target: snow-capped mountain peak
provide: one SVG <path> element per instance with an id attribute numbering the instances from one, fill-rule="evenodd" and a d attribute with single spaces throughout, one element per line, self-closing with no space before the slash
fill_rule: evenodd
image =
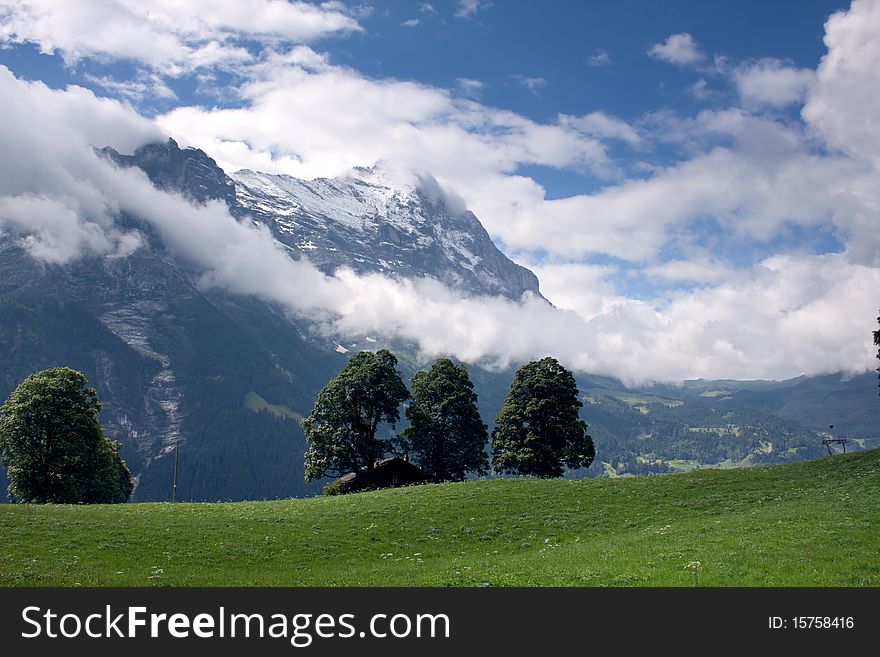
<path id="1" fill-rule="evenodd" d="M 171 139 L 164 143 L 144 146 L 129 157 L 106 148 L 102 152 L 122 166 L 137 166 L 144 170 L 157 186 L 178 191 L 200 203 L 212 198 L 223 199 L 235 216 L 265 225 L 294 257 L 305 257 L 328 274 L 343 265 L 360 272 L 378 272 L 401 278 L 432 277 L 467 294 L 501 295 L 518 300 L 526 291 L 539 295 L 537 279 L 531 271 L 512 262 L 497 248 L 477 218 L 453 195 L 447 194 L 430 175 L 402 175 L 388 166 L 357 167 L 341 177 L 306 180 L 286 175 L 242 170 L 227 176 L 203 150 L 181 148 Z"/>
<path id="2" fill-rule="evenodd" d="M 526 290 L 538 294 L 537 278 L 527 270 L 513 263 L 497 249 L 476 217 L 459 203 L 452 202 L 432 177 L 414 175 L 408 182 L 391 175 L 381 166 L 355 168 L 345 176 L 305 180 L 282 174 L 268 174 L 245 170 L 232 174 L 238 203 L 257 220 L 270 226 L 279 241 L 302 253 L 321 268 L 329 271 L 344 264 L 358 271 L 377 271 L 401 277 L 432 276 L 451 286 L 473 293 L 496 294 L 518 299 Z"/>

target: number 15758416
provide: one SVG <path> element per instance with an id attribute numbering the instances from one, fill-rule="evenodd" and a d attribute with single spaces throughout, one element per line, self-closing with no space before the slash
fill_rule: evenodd
<path id="1" fill-rule="evenodd" d="M 778 616 L 770 616 L 768 619 L 768 629 L 852 629 L 855 625 L 853 616 L 798 616 L 786 618 Z"/>

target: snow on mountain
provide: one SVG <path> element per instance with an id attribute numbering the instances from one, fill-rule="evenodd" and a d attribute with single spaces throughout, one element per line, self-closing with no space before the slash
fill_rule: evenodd
<path id="1" fill-rule="evenodd" d="M 402 277 L 432 276 L 452 287 L 476 294 L 498 294 L 517 299 L 526 291 L 538 294 L 538 281 L 530 271 L 512 262 L 500 252 L 476 217 L 467 210 L 455 211 L 440 193 L 421 184 L 403 184 L 394 180 L 380 167 L 354 169 L 348 176 L 331 179 L 304 180 L 281 174 L 268 174 L 245 170 L 231 174 L 240 210 L 268 226 L 279 241 L 308 258 L 326 272 L 344 265 L 360 272 L 376 271 Z"/>

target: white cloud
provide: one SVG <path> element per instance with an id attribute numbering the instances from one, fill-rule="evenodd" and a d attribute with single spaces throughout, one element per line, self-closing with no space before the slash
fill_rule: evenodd
<path id="1" fill-rule="evenodd" d="M 416 18 L 412 18 L 414 19 L 409 19 L 402 22 L 401 25 L 403 27 L 416 27 L 421 24 L 421 20 Z"/>
<path id="2" fill-rule="evenodd" d="M 89 180 L 89 168 L 97 159 L 92 150 L 92 144 L 111 145 L 122 150 L 130 150 L 141 144 L 161 137 L 161 132 L 151 123 L 138 116 L 129 108 L 115 101 L 100 99 L 87 90 L 75 87 L 64 91 L 52 91 L 42 83 L 21 83 L 4 67 L 0 67 L 0 88 L 5 101 L 0 112 L 0 150 L 5 154 L 0 163 L 0 227 L 16 234 L 33 258 L 52 264 L 62 264 L 85 253 L 102 254 L 125 254 L 139 243 L 138 235 L 114 227 L 113 217 L 120 207 Z"/>
<path id="3" fill-rule="evenodd" d="M 547 81 L 545 78 L 536 76 L 515 75 L 511 76 L 513 80 L 531 92 L 537 95 L 539 89 L 540 89 L 547 85 Z"/>
<path id="4" fill-rule="evenodd" d="M 698 257 L 681 260 L 671 260 L 643 268 L 641 271 L 650 278 L 666 282 L 682 282 L 702 284 L 715 284 L 737 279 L 739 274 L 736 269 L 721 261 L 715 260 L 707 256 Z"/>
<path id="5" fill-rule="evenodd" d="M 880 3 L 862 0 L 854 0 L 850 10 L 834 13 L 826 23 L 825 43 L 828 49 L 817 70 L 817 78 L 803 111 L 803 116 L 831 146 L 845 151 L 853 157 L 873 162 L 875 168 L 880 169 L 880 88 L 878 82 L 880 62 Z"/>
<path id="6" fill-rule="evenodd" d="M 492 2 L 488 0 L 458 0 L 458 8 L 455 13 L 455 16 L 461 18 L 471 18 L 479 12 L 492 6 Z"/>
<path id="7" fill-rule="evenodd" d="M 522 264 L 532 270 L 539 279 L 542 294 L 560 308 L 576 311 L 580 316 L 588 320 L 607 313 L 620 304 L 621 300 L 617 295 L 613 281 L 623 275 L 620 269 L 612 266 L 577 263 L 562 263 L 548 264 L 536 263 L 525 260 Z"/>
<path id="8" fill-rule="evenodd" d="M 132 80 L 120 80 L 107 76 L 97 76 L 86 73 L 83 78 L 116 96 L 137 102 L 146 98 L 169 99 L 176 99 L 176 94 L 159 75 L 142 73 Z"/>
<path id="9" fill-rule="evenodd" d="M 55 92 L 42 84 L 18 81 L 6 67 L 0 66 L 0 84 L 4 90 L 2 109 L 6 118 L 2 133 L 3 174 L 0 178 L 0 189 L 5 194 L 33 194 L 48 177 L 67 196 L 85 198 L 85 193 L 79 193 L 76 167 L 64 161 L 60 163 L 40 157 L 45 152 L 47 158 L 58 150 L 53 145 L 57 142 L 75 142 L 80 148 L 89 148 L 93 145 L 109 145 L 123 152 L 129 152 L 143 144 L 163 137 L 163 133 L 154 123 L 139 116 L 129 107 L 117 101 L 97 97 L 90 91 L 77 86 Z M 94 214 L 98 206 L 90 202 L 87 208 Z"/>
<path id="10" fill-rule="evenodd" d="M 585 134 L 608 139 L 618 139 L 635 146 L 641 144 L 641 138 L 637 131 L 628 123 L 618 118 L 606 114 L 600 111 L 596 111 L 580 117 L 561 115 L 560 122 L 564 125 L 570 126 Z"/>
<path id="11" fill-rule="evenodd" d="M 695 98 L 699 100 L 708 100 L 720 97 L 721 94 L 717 91 L 710 88 L 707 81 L 702 78 L 693 83 L 688 89 L 688 92 Z"/>
<path id="12" fill-rule="evenodd" d="M 825 39 L 828 50 L 817 70 L 815 83 L 810 90 L 802 114 L 808 124 L 831 148 L 840 150 L 852 159 L 860 173 L 837 189 L 837 199 L 833 220 L 845 236 L 850 260 L 864 264 L 880 267 L 880 189 L 876 182 L 880 177 L 880 45 L 876 36 L 880 30 L 880 3 L 854 0 L 850 10 L 835 13 L 827 20 Z"/>
<path id="13" fill-rule="evenodd" d="M 357 277 L 347 271 L 339 271 L 332 282 L 346 290 L 330 326 L 335 333 L 356 336 L 378 332 L 408 340 L 416 335 L 424 358 L 451 353 L 466 361 L 503 366 L 551 353 L 576 370 L 616 375 L 631 383 L 692 378 L 751 377 L 783 378 L 801 374 L 844 370 L 865 371 L 874 361 L 869 329 L 875 324 L 872 291 L 880 281 L 880 271 L 850 264 L 840 255 L 799 259 L 781 257 L 765 261 L 748 279 L 683 294 L 657 304 L 587 292 L 601 274 L 579 264 L 576 272 L 556 270 L 561 277 L 582 275 L 584 294 L 567 298 L 555 309 L 532 297 L 518 304 L 501 298 L 462 298 L 430 279 L 397 283 L 378 276 Z M 541 272 L 552 280 L 550 269 Z"/>
<path id="14" fill-rule="evenodd" d="M 557 167 L 572 166 L 601 173 L 610 167 L 602 143 L 561 124 L 540 124 L 519 115 L 456 97 L 446 91 L 410 82 L 391 80 L 372 80 L 344 67 L 327 66 L 320 70 L 309 70 L 292 62 L 282 66 L 270 61 L 255 79 L 239 91 L 249 105 L 238 109 L 179 108 L 159 118 L 160 125 L 182 142 L 206 149 L 227 169 L 258 168 L 305 177 L 337 175 L 357 165 L 371 165 L 380 159 L 434 174 L 444 183 L 470 179 L 475 187 L 487 176 L 513 171 L 521 162 Z M 472 81 L 464 86 L 474 88 Z"/>
<path id="15" fill-rule="evenodd" d="M 723 284 L 674 297 L 662 312 L 665 328 L 656 345 L 658 352 L 669 351 L 688 354 L 687 368 L 706 368 L 706 378 L 718 378 L 715 369 L 720 361 L 735 378 L 748 378 L 750 369 L 775 379 L 798 372 L 813 373 L 840 370 L 864 371 L 870 364 L 870 316 L 874 314 L 870 288 L 880 281 L 880 270 L 851 264 L 842 253 L 822 256 L 778 256 L 764 260 L 747 278 L 736 278 Z"/>
<path id="16" fill-rule="evenodd" d="M 776 124 L 739 115 L 707 113 L 699 122 L 690 123 L 691 130 L 713 131 L 735 141 L 730 147 L 717 146 L 678 164 L 658 169 L 646 179 L 631 179 L 593 194 L 546 201 L 540 190 L 512 181 L 487 189 L 471 207 L 480 207 L 478 217 L 503 215 L 507 221 L 501 226 L 492 225 L 508 246 L 521 249 L 538 246 L 551 253 L 573 259 L 592 253 L 606 254 L 635 263 L 653 261 L 680 229 L 711 219 L 728 239 L 747 245 L 752 241 L 767 242 L 791 225 L 820 226 L 836 212 L 852 215 L 843 203 L 842 190 L 866 189 L 874 176 L 848 159 L 810 155 L 795 136 Z M 469 201 L 474 198 L 469 189 L 464 195 Z"/>
<path id="17" fill-rule="evenodd" d="M 114 243 L 122 234 L 110 234 L 96 221 L 80 220 L 75 211 L 62 202 L 54 199 L 28 195 L 1 195 L 0 200 L 0 225 L 20 235 L 20 241 L 34 259 L 51 264 L 62 264 L 79 257 L 82 253 L 108 254 L 114 250 Z"/>
<path id="18" fill-rule="evenodd" d="M 602 49 L 597 49 L 594 53 L 586 58 L 586 63 L 591 66 L 603 66 L 610 65 L 612 62 L 610 53 L 606 50 Z"/>
<path id="19" fill-rule="evenodd" d="M 697 63 L 703 60 L 704 56 L 700 51 L 695 41 L 691 35 L 687 33 L 678 33 L 668 37 L 665 42 L 652 45 L 647 53 L 653 57 L 671 63 L 681 65 L 689 65 Z"/>
<path id="20" fill-rule="evenodd" d="M 775 59 L 763 59 L 739 66 L 733 72 L 733 78 L 741 98 L 748 105 L 767 105 L 775 107 L 783 107 L 803 100 L 806 93 L 814 78 L 814 72 L 808 69 L 797 68 Z"/>
<path id="21" fill-rule="evenodd" d="M 459 77 L 455 80 L 464 95 L 478 96 L 485 86 L 483 82 L 476 79 Z"/>
<path id="22" fill-rule="evenodd" d="M 238 65 L 251 59 L 249 52 L 235 42 L 239 39 L 269 40 L 278 39 L 304 43 L 329 35 L 361 30 L 357 21 L 342 10 L 346 7 L 339 3 L 314 4 L 281 0 L 241 0 L 219 3 L 208 0 L 79 0 L 75 2 L 57 2 L 53 0 L 0 0 L 0 41 L 8 43 L 35 43 L 43 53 L 59 52 L 70 64 L 86 58 L 130 59 L 162 73 L 174 75 L 204 67 Z"/>
<path id="23" fill-rule="evenodd" d="M 584 325 L 570 325 L 571 335 L 562 330 L 556 351 L 577 367 L 590 371 L 611 373 L 633 383 L 646 380 L 680 380 L 690 378 L 784 378 L 803 373 L 813 374 L 837 371 L 865 371 L 872 366 L 874 353 L 870 338 L 875 313 L 872 287 L 880 283 L 880 269 L 851 264 L 841 253 L 822 256 L 778 256 L 765 260 L 751 271 L 715 281 L 719 284 L 671 293 L 668 297 L 646 302 L 615 295 L 608 287 L 616 275 L 612 269 L 597 266 L 569 265 L 536 268 L 542 275 L 542 290 L 558 307 L 575 312 Z M 700 274 L 683 270 L 675 272 L 675 264 L 664 273 L 691 278 Z M 542 317 L 540 321 L 551 323 L 553 318 Z"/>

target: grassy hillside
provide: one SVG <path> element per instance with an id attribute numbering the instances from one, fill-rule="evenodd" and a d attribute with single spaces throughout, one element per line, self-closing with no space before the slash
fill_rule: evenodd
<path id="1" fill-rule="evenodd" d="M 875 450 L 795 464 L 739 470 L 708 470 L 656 477 L 567 481 L 498 480 L 424 486 L 337 497 L 250 503 L 198 504 L 135 504 L 116 506 L 2 506 L 0 510 L 0 585 L 524 585 L 685 585 L 880 585 L 880 451 Z"/>

